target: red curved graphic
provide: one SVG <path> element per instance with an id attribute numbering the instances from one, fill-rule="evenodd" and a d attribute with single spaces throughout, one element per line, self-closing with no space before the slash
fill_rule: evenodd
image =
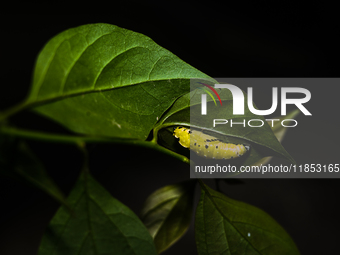
<path id="1" fill-rule="evenodd" d="M 216 90 L 212 87 L 210 85 L 199 82 L 201 84 L 202 84 L 212 90 L 214 93 L 218 98 L 220 102 L 220 103 L 222 107 L 222 102 L 219 95 L 218 94 Z"/>

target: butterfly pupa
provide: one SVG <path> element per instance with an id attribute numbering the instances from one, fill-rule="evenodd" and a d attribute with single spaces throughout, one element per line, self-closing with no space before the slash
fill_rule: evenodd
<path id="1" fill-rule="evenodd" d="M 250 151 L 250 146 L 241 144 L 236 144 L 223 142 L 219 139 L 215 137 L 205 134 L 202 132 L 183 127 L 175 127 L 173 135 L 177 138 L 179 138 L 180 145 L 193 151 L 199 156 L 200 156 L 212 159 L 230 159 L 240 157 L 244 155 L 249 149 Z"/>

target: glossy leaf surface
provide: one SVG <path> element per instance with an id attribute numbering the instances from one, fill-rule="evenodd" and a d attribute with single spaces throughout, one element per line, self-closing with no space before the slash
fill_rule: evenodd
<path id="1" fill-rule="evenodd" d="M 154 240 L 158 253 L 160 253 L 165 250 L 182 237 L 189 227 L 192 215 L 193 197 L 196 181 L 187 181 L 185 182 L 164 187 L 156 191 L 149 196 L 146 201 L 142 213 L 142 219 Z"/>
<path id="2" fill-rule="evenodd" d="M 216 254 L 237 255 L 235 254 L 278 255 L 297 255 L 299 252 L 293 241 L 283 228 L 270 216 L 263 211 L 253 206 L 229 198 L 205 185 L 204 185 L 196 212 L 195 233 L 197 248 L 200 255 Z"/>
<path id="3" fill-rule="evenodd" d="M 108 24 L 90 24 L 67 30 L 52 38 L 46 45 L 38 57 L 35 68 L 32 87 L 27 104 L 35 106 L 35 110 L 59 122 L 70 129 L 78 133 L 126 138 L 146 139 L 150 131 L 161 116 L 177 98 L 189 91 L 189 79 L 195 77 L 210 78 L 189 65 L 167 50 L 159 46 L 147 36 Z"/>
<path id="4" fill-rule="evenodd" d="M 152 238 L 145 227 L 139 219 L 131 210 L 114 198 L 97 182 L 87 173 L 83 172 L 68 198 L 68 201 L 73 211 L 72 215 L 65 207 L 61 207 L 51 221 L 43 237 L 38 255 L 85 255 L 92 254 L 96 255 L 105 254 L 118 254 L 150 255 L 157 254 Z"/>

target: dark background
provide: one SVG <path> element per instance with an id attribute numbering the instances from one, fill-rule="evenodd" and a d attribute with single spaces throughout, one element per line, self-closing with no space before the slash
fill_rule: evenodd
<path id="1" fill-rule="evenodd" d="M 159 44 L 172 52 L 191 65 L 213 77 L 339 77 L 339 23 L 333 11 L 334 7 L 322 3 L 305 5 L 301 3 L 277 2 L 229 3 L 225 6 L 210 0 L 208 4 L 189 3 L 172 1 L 162 5 L 158 3 L 118 5 L 103 7 L 110 10 L 112 14 L 55 15 L 1 15 L 2 26 L 0 48 L 2 82 L 0 96 L 0 109 L 4 109 L 23 100 L 28 93 L 35 59 L 45 43 L 58 33 L 72 27 L 90 23 L 105 22 L 145 34 Z M 221 189 L 231 197 L 258 206 L 270 214 L 285 228 L 295 241 L 302 254 L 335 254 L 338 250 L 339 230 L 340 226 L 338 200 L 340 179 L 245 179 L 242 184 L 231 185 L 221 182 Z M 118 199 L 138 214 L 147 196 L 157 188 L 190 178 L 187 166 L 166 156 L 148 150 L 111 145 L 89 145 L 91 170 L 94 176 Z M 35 254 L 44 230 L 59 205 L 41 191 L 5 177 L 0 177 L 1 210 L 0 215 L 0 255 Z M 313 113 L 312 117 L 298 116 L 299 126 L 289 131 L 283 143 L 288 152 L 300 163 L 339 163 L 338 104 L 339 89 L 335 84 L 330 91 L 320 85 L 319 89 L 312 91 L 312 99 L 307 108 Z M 80 171 L 82 156 L 74 146 L 30 141 L 29 145 L 42 160 L 48 171 L 65 193 L 69 192 Z M 11 119 L 18 126 L 40 130 L 67 133 L 64 128 L 26 111 Z M 197 254 L 194 239 L 193 225 L 187 234 L 164 254 Z M 269 106 L 259 97 L 254 100 L 259 108 Z M 277 159 L 271 163 L 279 164 L 283 161 Z"/>

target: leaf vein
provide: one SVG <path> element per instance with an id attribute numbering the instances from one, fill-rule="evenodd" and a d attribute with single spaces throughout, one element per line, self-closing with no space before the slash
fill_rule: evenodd
<path id="1" fill-rule="evenodd" d="M 61 94 L 64 94 L 65 85 L 69 77 L 69 75 L 72 71 L 72 70 L 78 61 L 89 48 L 89 47 L 95 43 L 100 39 L 105 36 L 112 33 L 112 32 L 108 33 L 107 33 L 100 36 L 91 43 L 84 48 L 84 49 L 79 56 L 80 57 L 77 57 L 72 65 L 65 76 L 61 85 L 60 90 Z M 87 42 L 87 39 L 86 40 Z"/>
<path id="2" fill-rule="evenodd" d="M 114 60 L 118 57 L 124 54 L 125 54 L 131 50 L 138 48 L 144 48 L 146 47 L 138 46 L 134 46 L 130 48 L 119 53 L 109 60 L 101 69 L 98 73 L 97 77 L 95 79 L 93 84 L 92 89 L 95 89 L 97 84 L 97 81 L 105 68 Z M 120 79 L 122 76 L 123 75 L 120 75 Z M 111 89 L 114 88 L 113 86 Z"/>

